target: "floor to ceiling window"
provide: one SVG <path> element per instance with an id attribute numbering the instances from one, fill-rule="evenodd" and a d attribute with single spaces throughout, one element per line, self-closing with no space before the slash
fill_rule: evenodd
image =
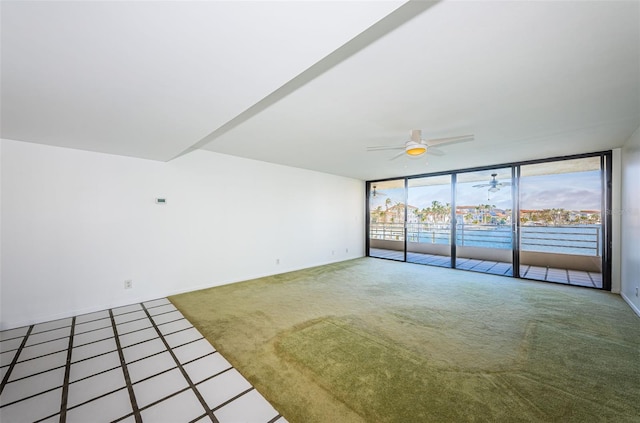
<path id="1" fill-rule="evenodd" d="M 603 194 L 601 162 L 600 157 L 590 157 L 570 160 L 524 165 L 520 166 L 520 233 L 520 277 L 602 288 L 603 284 L 602 275 L 603 235 L 601 213 Z"/>
<path id="2" fill-rule="evenodd" d="M 460 173 L 457 176 L 456 191 L 456 268 L 506 275 L 512 275 L 512 252 L 514 247 L 513 243 L 512 212 L 513 206 L 512 189 L 512 167 Z"/>
<path id="3" fill-rule="evenodd" d="M 512 164 L 484 169 L 462 170 L 438 174 L 414 176 L 389 180 L 368 182 L 368 235 L 367 244 L 369 256 L 446 267 L 605 289 L 610 289 L 610 252 L 607 241 L 609 224 L 604 211 L 608 209 L 611 154 L 607 152 L 541 161 Z"/>
<path id="4" fill-rule="evenodd" d="M 401 260 L 405 260 L 405 179 L 397 179 L 375 183 L 369 186 L 369 214 L 368 218 L 369 224 L 369 255 L 373 257 Z"/>
<path id="5" fill-rule="evenodd" d="M 452 220 L 451 205 L 451 175 L 442 175 L 420 178 L 408 179 L 407 204 L 407 261 L 412 262 L 447 267 L 451 267 L 451 224 Z"/>

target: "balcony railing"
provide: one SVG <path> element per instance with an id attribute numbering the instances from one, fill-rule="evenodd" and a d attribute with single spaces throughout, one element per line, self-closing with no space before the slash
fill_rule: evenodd
<path id="1" fill-rule="evenodd" d="M 553 252 L 593 256 L 600 256 L 602 249 L 600 225 L 567 225 L 563 226 L 522 226 L 520 241 L 521 250 L 526 251 Z"/>
<path id="2" fill-rule="evenodd" d="M 600 225 L 567 225 L 563 226 L 521 226 L 520 247 L 522 251 L 530 251 L 599 256 L 602 250 L 600 230 Z M 512 249 L 513 242 L 511 225 L 459 224 L 456 229 L 456 245 L 461 246 L 469 246 L 504 249 Z M 445 245 L 450 244 L 451 234 L 451 226 L 447 224 L 415 223 L 406 223 L 406 234 L 408 242 L 439 244 Z M 394 241 L 404 241 L 405 232 L 403 223 L 370 223 L 370 239 Z"/>
<path id="3" fill-rule="evenodd" d="M 404 241 L 404 223 L 370 223 L 369 234 L 370 239 L 380 240 L 399 241 Z"/>

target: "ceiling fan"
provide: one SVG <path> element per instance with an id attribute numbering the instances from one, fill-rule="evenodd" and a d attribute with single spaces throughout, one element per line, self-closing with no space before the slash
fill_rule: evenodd
<path id="1" fill-rule="evenodd" d="M 408 156 L 413 157 L 421 156 L 429 150 L 430 154 L 437 155 L 443 155 L 444 153 L 436 149 L 431 146 L 459 142 L 471 141 L 475 138 L 473 134 L 452 137 L 424 140 L 422 137 L 421 130 L 412 130 L 410 138 L 404 145 L 398 146 L 377 146 L 367 147 L 367 151 L 400 150 L 404 150 L 393 157 L 389 160 L 393 160 L 405 154 Z"/>
<path id="2" fill-rule="evenodd" d="M 500 182 L 496 179 L 497 175 L 497 173 L 493 173 L 489 182 L 487 183 L 475 185 L 471 186 L 474 188 L 478 188 L 489 187 L 488 191 L 491 192 L 495 192 L 499 191 L 501 187 L 511 186 L 511 182 Z"/>
<path id="3" fill-rule="evenodd" d="M 387 194 L 382 191 L 378 190 L 376 185 L 373 185 L 372 188 L 371 192 L 371 196 L 375 198 L 375 197 L 380 196 L 387 196 Z"/>

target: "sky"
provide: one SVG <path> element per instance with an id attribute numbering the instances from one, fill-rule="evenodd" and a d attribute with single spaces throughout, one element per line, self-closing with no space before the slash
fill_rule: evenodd
<path id="1" fill-rule="evenodd" d="M 599 210 L 601 206 L 601 190 L 600 171 L 581 172 L 523 177 L 519 185 L 521 192 L 520 203 L 520 209 L 539 209 L 562 208 L 569 210 Z"/>
<path id="2" fill-rule="evenodd" d="M 530 176 L 525 176 L 520 179 L 520 209 L 550 209 L 555 208 L 569 210 L 599 210 L 601 205 L 601 191 L 600 170 Z M 502 209 L 512 209 L 511 186 L 502 187 L 498 192 L 489 193 L 487 188 L 473 188 L 478 182 L 457 183 L 457 205 L 461 206 L 485 204 L 490 204 Z M 451 203 L 450 194 L 450 184 L 415 187 L 410 187 L 408 204 L 422 208 L 429 207 L 434 200 L 444 203 Z M 371 198 L 371 208 L 375 209 L 379 204 L 384 209 L 386 198 L 391 198 L 393 204 L 404 201 L 404 188 L 385 188 L 377 189 L 379 193 L 375 198 Z M 501 182 L 509 182 L 503 179 L 497 178 Z"/>

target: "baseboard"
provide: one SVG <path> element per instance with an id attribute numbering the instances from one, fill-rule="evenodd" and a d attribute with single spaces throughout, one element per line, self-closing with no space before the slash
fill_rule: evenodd
<path id="1" fill-rule="evenodd" d="M 237 279 L 222 280 L 212 284 L 208 283 L 202 284 L 184 289 L 173 290 L 167 293 L 165 297 L 216 287 L 267 277 L 306 269 L 353 260 L 364 257 L 363 255 L 354 255 L 346 258 L 335 260 L 318 262 L 311 264 L 300 266 L 296 266 L 286 267 L 277 272 L 267 272 L 254 274 Z"/>
<path id="2" fill-rule="evenodd" d="M 32 319 L 19 321 L 5 322 L 0 322 L 0 330 L 6 330 L 28 326 L 46 322 L 59 320 L 67 318 L 96 312 L 134 304 L 152 300 L 150 299 L 135 297 L 136 298 L 127 299 L 112 303 L 96 305 L 95 306 L 80 308 L 68 311 L 38 316 Z"/>
<path id="3" fill-rule="evenodd" d="M 53 321 L 114 308 L 150 301 L 160 298 L 164 298 L 173 295 L 205 289 L 274 275 L 345 261 L 357 259 L 362 257 L 355 254 L 349 257 L 337 260 L 326 261 L 300 266 L 285 267 L 276 273 L 270 272 L 246 276 L 236 280 L 225 280 L 214 283 L 208 283 L 195 286 L 191 286 L 185 289 L 170 290 L 161 294 L 157 292 L 133 297 L 111 303 L 107 303 L 46 315 L 40 315 L 28 320 L 5 322 L 0 321 L 0 330 L 6 330 L 33 325 L 46 322 Z"/>
<path id="4" fill-rule="evenodd" d="M 625 295 L 625 293 L 622 293 L 620 294 L 625 301 L 638 316 L 640 317 L 640 308 L 633 303 L 630 298 Z"/>

